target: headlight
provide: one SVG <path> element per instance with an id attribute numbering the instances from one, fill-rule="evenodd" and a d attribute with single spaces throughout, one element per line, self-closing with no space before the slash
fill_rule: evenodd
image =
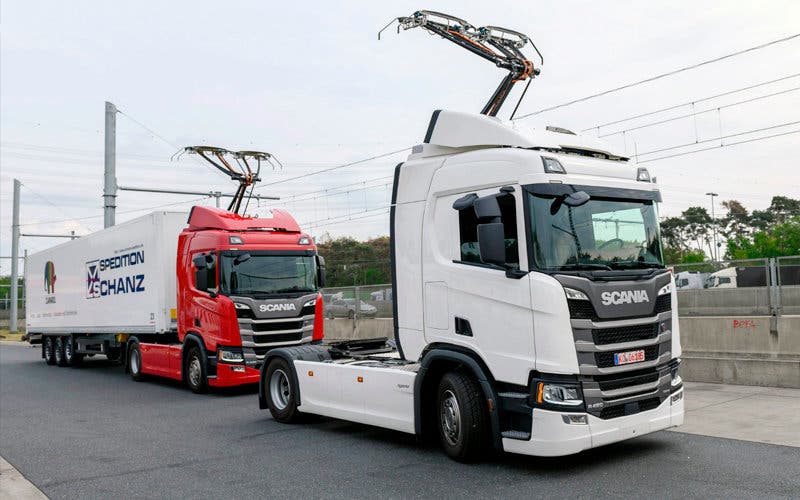
<path id="1" fill-rule="evenodd" d="M 537 386 L 537 391 L 536 402 L 560 406 L 569 406 L 574 407 L 583 405 L 583 401 L 580 390 L 577 386 L 571 385 L 566 385 L 543 382 L 539 382 Z"/>
<path id="2" fill-rule="evenodd" d="M 568 299 L 577 300 L 589 300 L 588 296 L 583 292 L 573 289 L 564 287 L 564 289 Z"/>
<path id="3" fill-rule="evenodd" d="M 244 363 L 244 358 L 243 353 L 240 348 L 233 348 L 219 347 L 217 353 L 218 359 L 220 362 L 231 363 Z"/>
<path id="4" fill-rule="evenodd" d="M 313 299 L 308 301 L 302 306 L 305 307 L 311 307 L 316 305 L 316 299 Z"/>
<path id="5" fill-rule="evenodd" d="M 672 379 L 671 382 L 671 387 L 676 387 L 682 384 L 682 379 L 679 375 L 675 374 Z"/>
<path id="6" fill-rule="evenodd" d="M 234 305 L 236 309 L 244 310 L 248 310 L 251 308 L 245 304 L 236 302 L 234 302 Z"/>
<path id="7" fill-rule="evenodd" d="M 659 296 L 663 295 L 670 294 L 672 290 L 672 285 L 673 284 L 669 283 L 668 284 L 662 287 L 658 292 Z"/>

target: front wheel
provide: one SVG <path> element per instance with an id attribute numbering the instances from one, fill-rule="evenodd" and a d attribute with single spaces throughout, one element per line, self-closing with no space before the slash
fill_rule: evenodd
<path id="1" fill-rule="evenodd" d="M 438 426 L 441 444 L 447 455 L 458 461 L 466 462 L 476 460 L 485 449 L 488 439 L 488 413 L 484 403 L 483 392 L 475 379 L 462 371 L 447 372 L 440 381 L 437 400 L 437 412 Z"/>
<path id="2" fill-rule="evenodd" d="M 55 353 L 55 342 L 53 338 L 54 337 L 46 336 L 43 340 L 44 357 L 46 364 L 51 365 L 56 364 Z"/>
<path id="3" fill-rule="evenodd" d="M 188 386 L 194 393 L 201 393 L 205 391 L 207 387 L 207 376 L 206 367 L 201 354 L 199 347 L 192 345 L 188 350 L 184 362 L 184 367 L 185 379 Z"/>
<path id="4" fill-rule="evenodd" d="M 297 409 L 297 390 L 292 382 L 291 373 L 291 368 L 285 359 L 279 358 L 274 358 L 268 366 L 262 389 L 269 409 L 272 416 L 276 421 L 283 423 L 290 423 L 297 420 L 299 413 Z"/>

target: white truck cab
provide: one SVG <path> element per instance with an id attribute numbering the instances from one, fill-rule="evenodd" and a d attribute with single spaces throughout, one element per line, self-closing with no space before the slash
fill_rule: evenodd
<path id="1" fill-rule="evenodd" d="M 436 110 L 431 118 L 424 141 L 395 171 L 390 226 L 391 230 L 396 347 L 370 345 L 308 346 L 271 350 L 262 368 L 260 402 L 278 421 L 290 421 L 303 411 L 419 434 L 437 434 L 447 454 L 459 460 L 476 459 L 486 448 L 539 456 L 565 455 L 682 424 L 684 411 L 683 388 L 678 371 L 681 352 L 673 278 L 663 264 L 657 208 L 661 193 L 646 171 L 597 141 L 562 129 L 526 130 L 492 116 Z"/>

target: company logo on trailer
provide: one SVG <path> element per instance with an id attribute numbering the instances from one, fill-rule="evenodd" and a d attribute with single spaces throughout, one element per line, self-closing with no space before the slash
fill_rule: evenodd
<path id="1" fill-rule="evenodd" d="M 623 290 L 625 291 L 603 292 L 601 295 L 602 305 L 615 305 L 636 303 L 649 302 L 649 298 L 646 290 Z"/>
<path id="2" fill-rule="evenodd" d="M 143 292 L 145 291 L 144 280 L 145 274 L 128 273 L 123 271 L 125 275 L 109 277 L 105 276 L 108 271 L 133 267 L 144 263 L 144 251 L 136 251 L 102 259 L 86 262 L 87 283 L 86 298 L 96 298 L 114 295 Z"/>
<path id="3" fill-rule="evenodd" d="M 55 294 L 55 286 L 56 278 L 54 264 L 52 261 L 47 261 L 45 265 L 44 272 L 44 288 L 47 294 Z"/>

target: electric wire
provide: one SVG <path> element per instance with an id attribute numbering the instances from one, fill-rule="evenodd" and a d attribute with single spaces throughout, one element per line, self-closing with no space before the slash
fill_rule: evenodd
<path id="1" fill-rule="evenodd" d="M 56 209 L 65 216 L 69 217 L 71 215 L 65 212 L 62 207 L 52 202 L 46 197 L 34 190 L 29 186 L 24 183 L 20 182 L 20 185 L 39 198 Z M 89 232 L 93 232 L 91 229 L 74 218 L 71 218 L 70 221 L 74 221 L 78 223 L 78 225 L 82 227 Z"/>
<path id="2" fill-rule="evenodd" d="M 722 97 L 742 92 L 763 86 L 798 77 L 800 73 L 796 73 L 779 78 L 740 88 L 709 96 L 680 104 L 658 109 L 644 113 L 596 125 L 592 127 L 580 130 L 586 132 L 629 121 L 681 108 L 687 106 L 696 104 L 712 100 Z"/>
<path id="3" fill-rule="evenodd" d="M 519 120 L 532 116 L 569 106 L 623 90 L 671 76 L 707 65 L 715 63 L 758 50 L 777 44 L 795 39 L 800 37 L 800 33 L 796 33 L 788 36 L 721 56 L 683 67 L 610 89 L 552 106 L 528 113 L 514 119 Z"/>
<path id="4" fill-rule="evenodd" d="M 655 158 L 640 161 L 639 163 L 646 163 L 682 156 L 688 155 L 705 151 L 727 147 L 759 141 L 793 134 L 800 133 L 800 129 L 791 131 L 750 139 L 704 148 Z"/>
<path id="5" fill-rule="evenodd" d="M 728 104 L 706 109 L 692 113 L 648 123 L 637 126 L 600 135 L 597 137 L 603 138 L 621 134 L 671 122 L 686 118 L 690 118 L 695 116 L 728 108 L 752 102 L 759 100 L 777 96 L 800 90 L 800 86 L 743 100 Z"/>

